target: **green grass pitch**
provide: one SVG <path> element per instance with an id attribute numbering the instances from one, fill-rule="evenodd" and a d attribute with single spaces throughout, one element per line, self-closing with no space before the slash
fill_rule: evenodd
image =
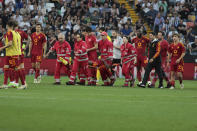
<path id="1" fill-rule="evenodd" d="M 28 89 L 24 90 L 8 89 L 0 89 L 0 131 L 197 131 L 197 81 L 184 81 L 185 87 L 182 91 L 179 87 L 174 90 L 153 88 L 155 89 L 129 88 L 121 88 L 125 80 L 120 79 L 116 82 L 114 87 L 103 87 L 99 86 L 95 87 L 81 86 L 66 86 L 65 83 L 68 79 L 62 80 L 62 85 L 58 86 L 51 85 L 54 82 L 53 77 L 43 77 L 41 84 L 33 84 L 33 77 L 28 75 L 27 79 L 28 85 Z M 3 76 L 0 74 L 0 85 L 3 81 Z M 179 86 L 178 81 L 175 85 Z"/>

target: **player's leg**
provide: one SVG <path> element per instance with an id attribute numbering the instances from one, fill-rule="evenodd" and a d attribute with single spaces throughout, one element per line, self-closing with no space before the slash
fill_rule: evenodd
<path id="1" fill-rule="evenodd" d="M 125 77 L 125 81 L 123 86 L 125 87 L 129 87 L 128 86 L 130 79 L 129 67 L 129 63 L 124 64 L 126 63 L 124 63 L 122 67 L 122 72 Z"/>
<path id="2" fill-rule="evenodd" d="M 61 63 L 56 60 L 55 72 L 54 75 L 55 83 L 53 84 L 58 85 L 62 84 L 60 82 L 60 75 L 61 67 Z"/>
<path id="3" fill-rule="evenodd" d="M 143 80 L 141 84 L 138 84 L 139 88 L 140 87 L 146 88 L 145 87 L 149 77 L 149 75 L 153 67 L 152 63 L 148 63 L 145 69 L 145 74 Z"/>
<path id="4" fill-rule="evenodd" d="M 180 88 L 183 89 L 184 88 L 183 79 L 183 65 L 181 63 L 179 66 L 178 64 L 177 75 L 177 76 L 179 80 L 180 84 Z"/>
<path id="5" fill-rule="evenodd" d="M 74 82 L 76 77 L 76 75 L 77 71 L 78 72 L 79 67 L 79 63 L 76 59 L 75 61 L 74 59 L 71 73 L 69 80 L 66 84 L 69 85 L 73 85 L 76 83 Z"/>
<path id="6" fill-rule="evenodd" d="M 170 69 L 171 67 L 170 80 L 170 85 L 171 85 L 170 89 L 174 89 L 175 87 L 175 77 L 176 73 L 175 75 L 176 69 L 177 67 L 176 66 L 171 64 Z"/>
<path id="7" fill-rule="evenodd" d="M 88 63 L 86 60 L 85 62 L 82 62 L 81 66 L 80 64 L 80 68 L 82 69 L 83 74 L 84 74 L 86 79 L 85 80 L 87 79 L 89 87 L 90 86 L 92 85 L 91 78 L 92 80 L 92 76 L 91 72 L 92 74 L 91 69 L 90 71 L 88 67 Z"/>
<path id="8" fill-rule="evenodd" d="M 106 61 L 106 63 L 110 66 L 108 67 L 105 66 L 104 70 L 105 70 L 107 76 L 110 80 L 110 84 L 112 87 L 115 82 L 115 78 L 111 71 L 112 62 L 110 61 Z"/>
<path id="9" fill-rule="evenodd" d="M 8 88 L 8 81 L 10 70 L 9 69 L 9 65 L 5 64 L 3 69 L 4 71 L 4 82 L 2 86 L 1 85 L 0 89 L 3 88 Z M 5 59 L 6 59 L 6 58 L 5 57 Z"/>
<path id="10" fill-rule="evenodd" d="M 35 79 L 37 79 L 37 83 L 40 83 L 41 81 L 40 68 L 41 63 L 42 59 L 42 56 L 41 55 L 37 55 L 36 58 L 36 68 Z"/>
<path id="11" fill-rule="evenodd" d="M 161 67 L 161 63 L 159 62 L 158 62 L 155 67 L 155 70 L 159 78 L 159 87 L 157 88 L 163 88 L 163 76 Z"/>

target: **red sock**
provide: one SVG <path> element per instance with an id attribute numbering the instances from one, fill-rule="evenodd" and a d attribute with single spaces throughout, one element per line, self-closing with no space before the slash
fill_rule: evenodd
<path id="1" fill-rule="evenodd" d="M 8 68 L 4 68 L 4 85 L 7 85 L 8 83 L 9 71 L 9 69 Z"/>
<path id="2" fill-rule="evenodd" d="M 10 80 L 12 83 L 15 79 L 15 70 L 13 69 L 9 69 L 9 74 Z"/>
<path id="3" fill-rule="evenodd" d="M 39 78 L 37 77 L 40 76 L 40 69 L 36 69 L 35 78 L 35 79 Z"/>
<path id="4" fill-rule="evenodd" d="M 19 77 L 19 70 L 15 71 L 15 82 L 18 83 Z"/>
<path id="5" fill-rule="evenodd" d="M 175 81 L 171 81 L 171 86 L 175 87 Z"/>
<path id="6" fill-rule="evenodd" d="M 24 67 L 22 70 L 21 68 L 22 75 L 25 82 L 26 80 L 26 75 Z"/>
<path id="7" fill-rule="evenodd" d="M 23 72 L 24 71 L 20 70 L 18 71 L 21 82 L 22 85 L 25 85 L 25 81 L 23 76 Z"/>

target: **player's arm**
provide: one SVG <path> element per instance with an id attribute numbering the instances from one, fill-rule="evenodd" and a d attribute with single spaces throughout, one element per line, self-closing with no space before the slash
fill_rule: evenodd
<path id="1" fill-rule="evenodd" d="M 11 41 L 9 41 L 8 44 L 0 48 L 0 52 L 1 51 L 13 45 L 13 42 Z"/>
<path id="2" fill-rule="evenodd" d="M 149 61 L 150 63 L 154 61 L 154 59 L 156 59 L 160 54 L 161 49 L 160 42 L 158 42 L 156 49 L 156 53 L 155 54 Z"/>
<path id="3" fill-rule="evenodd" d="M 1 47 L 0 50 L 1 51 L 13 45 L 13 37 L 12 33 L 8 33 L 2 40 L 2 42 L 5 42 L 5 39 L 4 39 L 7 35 L 8 43 L 4 44 L 6 46 Z"/>
<path id="4" fill-rule="evenodd" d="M 44 42 L 43 47 L 44 52 L 43 50 L 44 53 L 43 55 L 45 58 L 46 54 L 47 46 L 47 42 Z"/>
<path id="5" fill-rule="evenodd" d="M 33 42 L 32 44 L 32 38 L 29 43 L 29 50 L 28 55 L 29 57 L 32 49 Z"/>

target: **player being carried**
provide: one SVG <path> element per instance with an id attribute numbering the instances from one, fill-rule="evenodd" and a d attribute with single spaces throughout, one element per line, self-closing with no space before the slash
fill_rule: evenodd
<path id="1" fill-rule="evenodd" d="M 70 77 L 70 73 L 69 60 L 71 52 L 71 48 L 69 43 L 66 41 L 65 40 L 65 35 L 61 33 L 58 36 L 58 41 L 52 46 L 54 47 L 51 47 L 49 51 L 46 55 L 45 57 L 48 57 L 51 52 L 56 51 L 57 57 L 55 71 L 54 77 L 55 81 L 54 85 L 55 83 L 55 85 L 59 85 L 61 84 L 60 81 L 60 74 L 61 68 L 64 68 L 64 70 L 68 76 L 69 77 Z"/>
<path id="2" fill-rule="evenodd" d="M 32 55 L 31 56 L 31 58 L 32 68 L 33 68 L 35 72 L 35 76 L 34 83 L 39 83 L 41 82 L 40 69 L 40 65 L 42 61 L 43 56 L 45 56 L 46 52 L 46 50 L 47 46 L 46 41 L 47 43 L 45 33 L 44 35 L 41 31 L 41 25 L 42 24 L 38 23 L 36 25 L 36 32 L 34 32 L 31 36 L 31 41 L 29 47 L 29 51 L 28 56 Z"/>
<path id="3" fill-rule="evenodd" d="M 185 55 L 185 49 L 184 45 L 178 40 L 180 39 L 178 34 L 173 34 L 173 43 L 170 45 L 169 50 L 168 61 L 168 65 L 166 66 L 169 66 L 169 59 L 171 59 L 170 67 L 171 69 L 171 77 L 170 82 L 171 80 L 171 85 L 170 89 L 174 89 L 175 87 L 175 76 L 177 75 L 178 78 L 180 82 L 180 86 L 182 90 L 184 88 L 184 84 L 182 82 L 183 78 L 184 64 L 183 58 Z"/>

